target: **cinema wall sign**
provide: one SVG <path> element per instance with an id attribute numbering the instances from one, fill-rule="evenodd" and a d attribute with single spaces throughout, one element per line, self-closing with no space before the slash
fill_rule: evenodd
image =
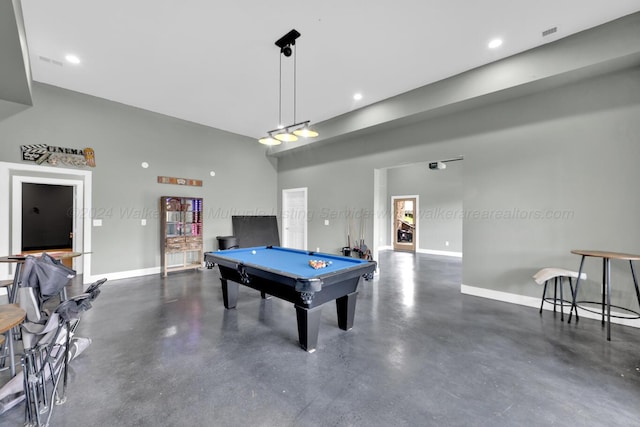
<path id="1" fill-rule="evenodd" d="M 51 146 L 44 144 L 21 145 L 22 159 L 26 161 L 32 161 L 39 165 L 45 164 L 53 166 L 63 165 L 66 166 L 83 167 L 85 166 L 96 167 L 94 149 L 87 147 L 82 149 Z"/>

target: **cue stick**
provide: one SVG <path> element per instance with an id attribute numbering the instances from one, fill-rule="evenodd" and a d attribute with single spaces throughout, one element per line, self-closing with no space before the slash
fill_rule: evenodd
<path id="1" fill-rule="evenodd" d="M 364 244 L 364 224 L 365 218 L 364 220 L 364 215 L 361 215 L 361 222 L 360 239 L 360 245 L 361 249 Z M 363 209 L 361 209 L 361 213 L 363 213 Z"/>

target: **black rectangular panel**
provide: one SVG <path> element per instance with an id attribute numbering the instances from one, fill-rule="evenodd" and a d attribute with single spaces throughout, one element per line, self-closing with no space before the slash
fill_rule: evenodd
<path id="1" fill-rule="evenodd" d="M 243 248 L 259 246 L 280 246 L 279 234 L 277 220 L 276 216 L 232 216 L 233 235 L 236 237 L 239 247 Z"/>

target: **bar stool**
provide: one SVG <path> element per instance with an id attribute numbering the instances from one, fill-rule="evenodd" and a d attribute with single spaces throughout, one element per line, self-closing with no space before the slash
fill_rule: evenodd
<path id="1" fill-rule="evenodd" d="M 11 300 L 11 296 L 13 284 L 13 280 L 4 280 L 0 281 L 0 288 L 5 288 L 5 289 L 7 293 L 7 300 L 10 304 Z"/>
<path id="2" fill-rule="evenodd" d="M 559 300 L 561 311 L 561 321 L 564 321 L 564 302 L 572 306 L 575 295 L 575 291 L 573 286 L 572 279 L 578 279 L 578 272 L 573 271 L 561 268 L 543 268 L 536 273 L 533 277 L 534 281 L 540 285 L 544 285 L 540 308 L 539 312 L 542 313 L 543 306 L 545 302 L 552 303 L 554 308 L 553 311 L 556 312 L 556 306 Z M 563 283 L 566 279 L 568 280 L 571 293 L 571 300 L 565 300 L 563 296 Z M 554 290 L 553 297 L 547 297 L 547 290 L 550 280 L 554 280 Z M 586 280 L 587 277 L 585 273 L 580 273 L 580 280 Z M 560 298 L 557 297 L 558 287 L 560 291 Z"/>

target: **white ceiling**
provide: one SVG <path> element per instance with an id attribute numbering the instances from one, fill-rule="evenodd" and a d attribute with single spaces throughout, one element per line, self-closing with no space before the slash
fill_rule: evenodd
<path id="1" fill-rule="evenodd" d="M 252 137 L 259 137 L 278 125 L 279 63 L 281 56 L 274 42 L 294 27 L 302 34 L 297 43 L 297 121 L 308 120 L 317 123 L 407 91 L 598 25 L 640 10 L 640 0 L 397 0 L 393 1 L 377 0 L 244 0 L 226 1 L 204 0 L 21 0 L 33 77 L 37 81 Z M 293 58 L 283 58 L 282 122 L 293 124 Z M 504 38 L 504 44 L 496 50 L 487 49 L 487 42 L 496 37 Z M 71 52 L 83 61 L 78 65 L 69 64 L 64 59 Z M 557 26 L 557 33 L 544 37 L 540 33 Z M 352 100 L 355 92 L 363 93 L 362 101 Z"/>

